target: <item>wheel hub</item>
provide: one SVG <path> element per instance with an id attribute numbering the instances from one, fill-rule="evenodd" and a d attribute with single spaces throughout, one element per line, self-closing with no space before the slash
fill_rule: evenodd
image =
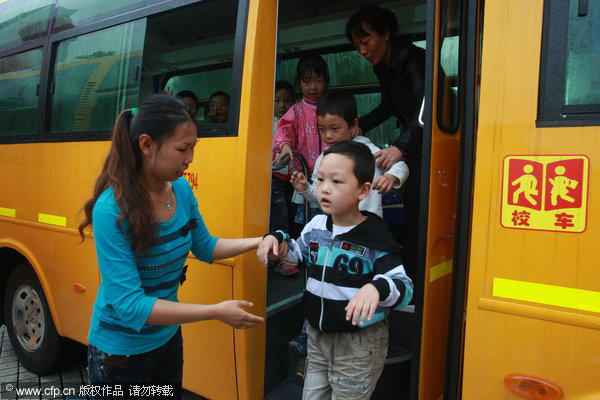
<path id="1" fill-rule="evenodd" d="M 13 324 L 17 339 L 23 348 L 28 351 L 35 351 L 42 345 L 43 335 L 45 330 L 44 313 L 41 299 L 33 287 L 27 284 L 22 284 L 18 289 L 13 297 L 12 310 Z"/>

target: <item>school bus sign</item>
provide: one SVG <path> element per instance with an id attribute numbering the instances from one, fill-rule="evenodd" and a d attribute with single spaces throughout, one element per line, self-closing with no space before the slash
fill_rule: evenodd
<path id="1" fill-rule="evenodd" d="M 586 229 L 587 214 L 589 159 L 583 155 L 571 155 L 551 156 L 547 155 L 529 156 L 516 156 L 505 156 L 503 169 L 501 224 L 506 228 L 579 233 Z"/>

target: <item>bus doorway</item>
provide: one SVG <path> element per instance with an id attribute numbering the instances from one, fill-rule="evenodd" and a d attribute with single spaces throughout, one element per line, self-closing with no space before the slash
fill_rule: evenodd
<path id="1" fill-rule="evenodd" d="M 390 344 L 384 370 L 372 399 L 438 398 L 443 392 L 447 329 L 452 276 L 456 201 L 461 130 L 459 103 L 461 83 L 459 61 L 462 32 L 462 2 L 395 1 L 391 2 L 369 2 L 394 11 L 399 24 L 399 35 L 427 51 L 425 94 L 421 116 L 423 127 L 423 142 L 420 198 L 422 202 L 418 231 L 418 262 L 411 278 L 415 285 L 415 295 L 411 304 L 400 311 L 392 312 L 390 319 Z M 351 92 L 357 102 L 359 117 L 381 104 L 381 89 L 372 67 L 345 38 L 345 26 L 349 17 L 363 6 L 364 2 L 328 2 L 327 7 L 311 1 L 300 4 L 288 1 L 279 1 L 276 80 L 286 80 L 294 84 L 297 60 L 304 54 L 319 54 L 326 60 L 331 77 L 329 88 Z M 285 397 L 301 398 L 302 370 L 297 344 L 304 319 L 301 308 L 301 298 L 305 276 L 302 270 L 294 276 L 282 276 L 273 271 L 267 271 L 267 325 L 264 390 L 265 398 L 274 399 Z M 389 147 L 405 128 L 392 117 L 365 135 L 380 148 Z M 402 242 L 404 193 L 401 189 L 388 204 L 384 203 L 384 218 Z M 297 92 L 296 102 L 301 99 L 301 93 Z"/>

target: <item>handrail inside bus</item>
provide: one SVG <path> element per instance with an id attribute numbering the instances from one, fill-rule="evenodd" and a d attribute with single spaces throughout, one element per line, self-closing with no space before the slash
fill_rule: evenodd
<path id="1" fill-rule="evenodd" d="M 424 96 L 421 107 L 419 114 L 418 121 L 420 126 L 423 127 L 424 127 L 424 112 L 425 102 L 425 98 Z"/>

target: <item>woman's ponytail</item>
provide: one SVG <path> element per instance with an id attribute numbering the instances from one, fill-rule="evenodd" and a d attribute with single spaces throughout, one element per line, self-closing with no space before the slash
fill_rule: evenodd
<path id="1" fill-rule="evenodd" d="M 138 251 L 148 249 L 154 242 L 155 222 L 148 194 L 139 178 L 143 171 L 143 157 L 139 144 L 139 137 L 143 134 L 147 135 L 160 146 L 166 139 L 175 133 L 177 127 L 185 122 L 196 123 L 182 101 L 172 96 L 162 95 L 150 96 L 139 108 L 128 109 L 121 112 L 117 119 L 113 130 L 111 147 L 101 172 L 96 181 L 92 198 L 87 201 L 83 208 L 85 219 L 79 226 L 79 232 L 83 241 L 85 227 L 93 225 L 92 216 L 93 208 L 99 196 L 109 187 L 113 189 L 115 200 L 120 207 L 121 212 L 116 222 L 119 228 L 124 230 L 123 222 L 127 216 L 127 234 L 130 238 L 133 248 Z"/>

